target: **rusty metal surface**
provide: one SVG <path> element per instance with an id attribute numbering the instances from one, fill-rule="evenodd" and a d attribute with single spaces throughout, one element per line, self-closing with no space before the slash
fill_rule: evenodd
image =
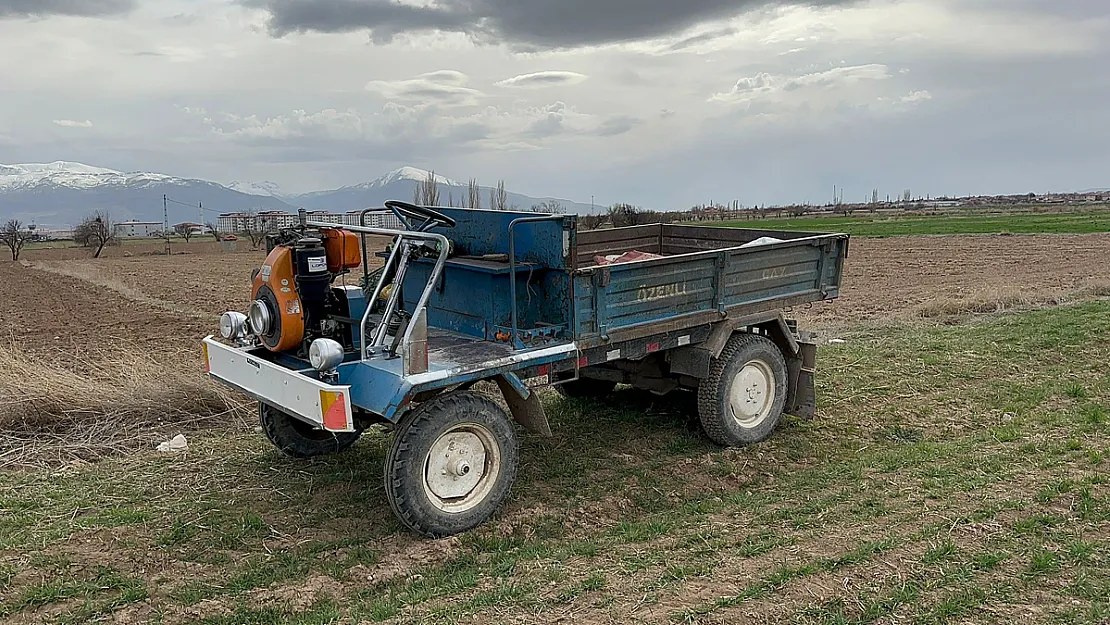
<path id="1" fill-rule="evenodd" d="M 545 437 L 551 437 L 552 433 L 545 411 L 537 393 L 532 392 L 524 399 L 505 376 L 514 374 L 497 375 L 494 379 L 504 397 L 514 419 L 528 430 Z"/>

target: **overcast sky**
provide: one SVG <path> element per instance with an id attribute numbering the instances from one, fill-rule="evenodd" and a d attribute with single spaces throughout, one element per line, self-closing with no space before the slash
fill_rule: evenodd
<path id="1" fill-rule="evenodd" d="M 845 201 L 863 201 L 876 186 L 884 197 L 907 188 L 924 195 L 1073 190 L 1110 186 L 1110 2 L 1103 0 L 883 0 L 866 1 L 644 0 L 0 0 L 0 163 L 72 160 L 123 170 L 146 170 L 217 180 L 272 180 L 295 192 L 366 181 L 404 164 L 426 168 L 456 179 L 505 180 L 513 191 L 604 203 L 627 201 L 656 208 L 679 208 L 708 200 L 776 203 L 831 200 L 833 185 L 845 187 Z"/>

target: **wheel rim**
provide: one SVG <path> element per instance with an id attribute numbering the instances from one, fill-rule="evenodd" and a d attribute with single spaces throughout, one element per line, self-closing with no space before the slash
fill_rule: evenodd
<path id="1" fill-rule="evenodd" d="M 479 505 L 488 497 L 501 471 L 501 451 L 496 439 L 490 430 L 479 424 L 469 423 L 454 426 L 440 435 L 432 445 L 424 463 L 423 484 L 426 495 L 434 506 L 448 513 L 463 513 Z"/>
<path id="2" fill-rule="evenodd" d="M 776 389 L 774 373 L 769 364 L 757 359 L 747 363 L 734 377 L 729 391 L 729 407 L 733 418 L 740 427 L 752 428 L 757 426 L 769 417 L 776 399 Z"/>

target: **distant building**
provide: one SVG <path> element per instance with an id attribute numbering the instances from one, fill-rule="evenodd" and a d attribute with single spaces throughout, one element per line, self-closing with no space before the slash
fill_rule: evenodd
<path id="1" fill-rule="evenodd" d="M 42 238 L 40 240 L 46 241 L 57 240 L 72 240 L 74 235 L 73 230 L 71 229 L 48 229 L 38 228 L 35 235 Z"/>
<path id="2" fill-rule="evenodd" d="M 184 223 L 175 224 L 172 228 L 174 233 L 181 233 L 187 228 L 192 235 L 202 235 L 209 234 L 209 229 L 205 225 L 189 222 L 182 222 Z"/>
<path id="3" fill-rule="evenodd" d="M 148 238 L 159 235 L 164 227 L 162 222 L 143 222 L 132 220 L 119 223 L 115 226 L 116 236 L 123 238 Z"/>
<path id="4" fill-rule="evenodd" d="M 272 231 L 287 227 L 295 226 L 298 222 L 298 215 L 279 211 L 267 211 L 253 214 L 240 212 L 220 214 L 217 225 L 221 233 L 235 234 L 244 233 L 251 228 L 256 228 Z M 306 216 L 308 221 L 320 222 L 341 225 L 359 225 L 361 211 L 352 211 L 345 213 L 337 213 L 326 211 L 309 211 Z M 401 221 L 390 211 L 378 208 L 376 212 L 367 214 L 365 224 L 369 227 L 392 229 L 403 229 Z"/>
<path id="5" fill-rule="evenodd" d="M 244 233 L 251 229 L 256 229 L 272 231 L 297 224 L 297 215 L 280 211 L 263 211 L 256 213 L 249 213 L 241 212 L 220 214 L 217 225 L 221 233 Z"/>
<path id="6" fill-rule="evenodd" d="M 366 215 L 364 224 L 368 227 L 390 229 L 403 229 L 404 226 L 392 211 L 381 209 Z M 343 224 L 355 226 L 360 225 L 360 216 L 362 211 L 350 211 L 343 216 Z"/>

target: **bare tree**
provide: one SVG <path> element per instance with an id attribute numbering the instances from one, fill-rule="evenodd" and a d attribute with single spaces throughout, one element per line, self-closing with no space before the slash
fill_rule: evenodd
<path id="1" fill-rule="evenodd" d="M 546 200 L 538 204 L 532 206 L 531 210 L 534 212 L 558 214 L 562 214 L 566 213 L 566 207 L 561 203 L 556 200 Z"/>
<path id="2" fill-rule="evenodd" d="M 276 232 L 273 220 L 264 215 L 260 215 L 253 211 L 249 211 L 241 214 L 237 217 L 238 222 L 238 226 L 237 230 L 245 234 L 251 242 L 253 249 L 258 249 L 265 240 L 267 235 Z"/>
<path id="3" fill-rule="evenodd" d="M 221 239 L 221 234 L 217 225 L 215 222 L 207 222 L 205 225 L 209 232 L 214 238 L 218 243 Z"/>
<path id="4" fill-rule="evenodd" d="M 93 257 L 98 259 L 106 246 L 119 244 L 116 235 L 116 227 L 108 213 L 98 211 L 86 217 L 74 230 L 74 241 L 80 246 L 95 249 Z"/>
<path id="5" fill-rule="evenodd" d="M 449 190 L 448 201 L 448 202 L 447 206 L 452 207 L 454 207 L 454 204 L 453 191 Z"/>
<path id="6" fill-rule="evenodd" d="M 426 178 L 419 186 L 423 188 L 420 190 L 422 202 L 416 204 L 428 206 L 439 206 L 440 200 L 438 182 L 434 171 L 429 171 Z"/>
<path id="7" fill-rule="evenodd" d="M 490 189 L 490 205 L 491 209 L 501 211 L 508 210 L 508 195 L 505 186 L 504 180 L 499 180 L 496 186 Z"/>
<path id="8" fill-rule="evenodd" d="M 612 206 L 608 209 L 608 215 L 611 222 L 614 227 L 623 227 L 636 225 L 640 223 L 642 209 L 627 203 L 619 203 Z"/>
<path id="9" fill-rule="evenodd" d="M 18 219 L 9 219 L 0 231 L 0 242 L 2 242 L 10 249 L 13 261 L 18 261 L 21 252 L 25 244 L 30 241 L 33 235 L 33 231 L 28 228 L 24 228 L 23 224 Z"/>
<path id="10" fill-rule="evenodd" d="M 196 229 L 194 228 L 194 224 L 182 223 L 183 224 L 178 224 L 173 227 L 174 233 L 185 239 L 186 243 L 189 243 L 191 239 L 196 233 Z"/>
<path id="11" fill-rule="evenodd" d="M 589 214 L 580 217 L 578 221 L 579 230 L 593 230 L 599 228 L 604 221 L 604 217 L 601 215 Z"/>
<path id="12" fill-rule="evenodd" d="M 467 203 L 467 208 L 478 209 L 482 209 L 481 200 L 480 187 L 476 178 L 469 179 L 467 191 L 468 192 Z"/>

